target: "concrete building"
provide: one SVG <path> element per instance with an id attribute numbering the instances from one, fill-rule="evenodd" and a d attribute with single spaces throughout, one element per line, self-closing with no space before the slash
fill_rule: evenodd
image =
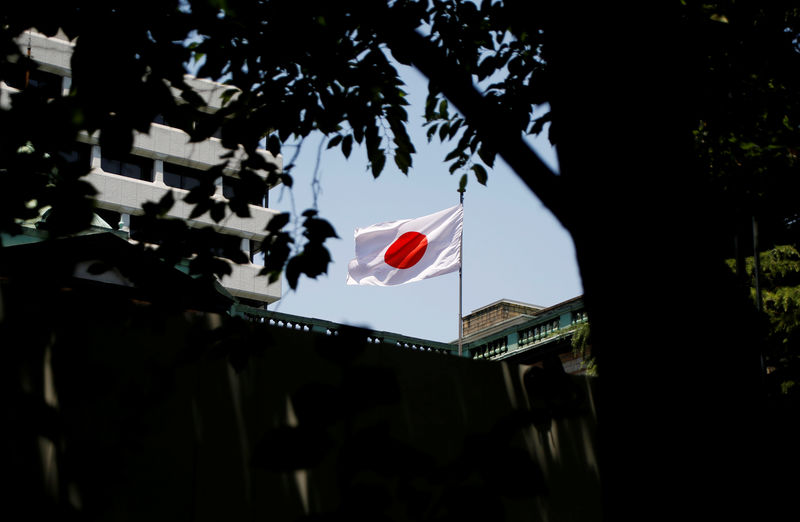
<path id="1" fill-rule="evenodd" d="M 97 219 L 95 225 L 134 235 L 138 216 L 143 214 L 142 202 L 159 200 L 171 189 L 175 194 L 176 203 L 167 215 L 185 220 L 191 227 L 212 227 L 240 244 L 242 251 L 251 253 L 249 264 L 232 264 L 233 272 L 221 281 L 224 288 L 234 296 L 257 307 L 277 301 L 282 293 L 280 281 L 268 285 L 267 277 L 256 277 L 263 264 L 256 254 L 259 243 L 265 238 L 265 225 L 276 212 L 268 208 L 268 199 L 249 205 L 251 218 L 241 218 L 231 213 L 217 224 L 206 214 L 190 220 L 192 206 L 181 200 L 196 183 L 198 173 L 221 162 L 220 157 L 228 151 L 216 137 L 199 143 L 190 143 L 187 133 L 156 120 L 147 134 L 137 133 L 131 153 L 124 157 L 115 157 L 103 151 L 96 136 L 81 135 L 74 151 L 75 161 L 86 161 L 92 170 L 85 179 L 96 188 Z M 71 83 L 70 59 L 73 45 L 64 38 L 46 36 L 32 32 L 26 34 L 20 45 L 25 48 L 30 44 L 30 57 L 40 66 L 30 77 L 29 82 L 49 91 L 53 97 L 68 94 Z M 187 81 L 205 99 L 209 112 L 220 107 L 220 95 L 226 87 L 213 82 L 187 77 Z M 228 180 L 237 176 L 235 168 L 230 168 L 218 182 L 215 199 L 224 199 L 229 187 Z M 22 86 L 0 83 L 0 104 L 10 104 L 9 94 Z M 274 157 L 264 149 L 260 152 L 268 161 L 282 169 L 282 157 Z M 234 156 L 231 166 L 235 167 L 240 157 Z"/>
<path id="2" fill-rule="evenodd" d="M 523 316 L 527 318 L 534 316 L 546 307 L 519 302 L 506 299 L 502 299 L 482 307 L 475 310 L 463 317 L 463 335 L 467 336 L 504 322 L 515 317 Z"/>
<path id="3" fill-rule="evenodd" d="M 189 218 L 192 206 L 181 200 L 197 183 L 197 173 L 218 164 L 222 155 L 228 152 L 214 136 L 202 143 L 190 143 L 188 134 L 161 121 L 154 121 L 148 134 L 136 134 L 130 154 L 122 158 L 104 153 L 95 136 L 81 135 L 74 152 L 77 161 L 85 161 L 92 169 L 86 178 L 96 189 L 97 216 L 93 226 L 94 232 L 112 231 L 118 237 L 134 242 L 138 216 L 143 215 L 142 202 L 159 200 L 170 190 L 174 191 L 176 203 L 169 212 L 170 216 L 183 219 L 192 227 L 210 227 L 238 242 L 242 250 L 251 253 L 251 263 L 243 265 L 232 264 L 233 273 L 220 281 L 221 285 L 236 301 L 229 312 L 251 320 L 312 332 L 323 332 L 333 336 L 342 325 L 316 319 L 289 315 L 265 310 L 265 305 L 277 301 L 282 293 L 280 281 L 268 285 L 267 278 L 256 276 L 263 264 L 254 253 L 265 236 L 265 225 L 276 212 L 268 208 L 268 199 L 248 205 L 252 217 L 244 219 L 231 214 L 217 224 L 207 214 L 194 218 Z M 557 354 L 568 373 L 584 373 L 584 364 L 573 352 L 570 341 L 575 327 L 587 321 L 581 296 L 547 307 L 503 299 L 475 310 L 463 318 L 463 356 L 478 360 L 507 361 L 527 365 L 539 364 L 551 354 Z M 70 63 L 72 44 L 64 38 L 49 37 L 34 32 L 26 33 L 21 46 L 31 48 L 30 57 L 40 66 L 28 80 L 54 97 L 68 94 L 71 83 Z M 366 332 L 367 343 L 392 345 L 421 351 L 457 354 L 457 342 L 440 343 L 387 332 Z M 228 86 L 186 76 L 186 80 L 205 99 L 209 112 L 220 107 L 220 95 Z M 75 276 L 87 279 L 105 278 L 109 282 L 126 285 L 121 277 L 113 274 L 93 275 L 87 270 L 92 260 L 84 260 L 77 266 Z M 225 181 L 237 176 L 235 156 L 230 168 L 219 181 L 214 199 L 224 200 L 229 186 Z M 34 223 L 29 227 L 27 237 L 4 238 L 4 245 L 38 241 Z M 23 86 L 0 83 L 0 104 L 10 103 L 8 94 Z M 282 159 L 262 150 L 264 159 L 281 169 Z M 90 245 L 101 244 L 106 239 L 92 239 Z"/>
<path id="4" fill-rule="evenodd" d="M 546 307 L 502 299 L 473 311 L 462 318 L 463 324 L 462 354 L 465 358 L 483 361 L 499 361 L 513 363 L 525 369 L 543 364 L 545 360 L 557 357 L 566 373 L 577 375 L 586 374 L 586 366 L 582 358 L 572 347 L 572 336 L 577 329 L 588 323 L 582 295 L 551 306 Z M 297 316 L 268 310 L 257 310 L 245 305 L 237 304 L 232 307 L 232 313 L 251 320 L 302 332 L 314 332 L 335 335 L 344 325 L 314 318 Z M 445 343 L 410 337 L 397 333 L 363 330 L 361 334 L 367 343 L 392 346 L 417 351 L 451 355 L 458 355 L 458 340 Z"/>
<path id="5" fill-rule="evenodd" d="M 475 359 L 514 362 L 523 365 L 541 364 L 549 356 L 557 355 L 567 374 L 585 374 L 585 366 L 582 359 L 572 348 L 571 339 L 575 329 L 588 321 L 581 295 L 549 307 L 534 305 L 503 299 L 480 308 L 463 317 L 463 351 L 465 356 Z"/>

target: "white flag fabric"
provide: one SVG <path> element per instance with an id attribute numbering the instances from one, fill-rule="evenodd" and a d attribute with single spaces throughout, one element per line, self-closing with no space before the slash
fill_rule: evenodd
<path id="1" fill-rule="evenodd" d="M 349 263 L 347 285 L 364 285 L 387 286 L 403 284 L 450 273 L 459 269 L 462 231 L 463 209 L 461 204 L 423 217 L 381 223 L 355 230 L 355 258 Z"/>

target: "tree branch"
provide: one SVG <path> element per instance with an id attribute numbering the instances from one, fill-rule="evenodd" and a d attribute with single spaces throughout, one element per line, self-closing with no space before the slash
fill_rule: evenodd
<path id="1" fill-rule="evenodd" d="M 477 130 L 480 139 L 500 156 L 565 227 L 570 228 L 571 214 L 565 200 L 564 180 L 550 169 L 539 156 L 523 139 L 520 131 L 511 128 L 496 118 L 496 111 L 474 85 L 471 75 L 451 62 L 442 51 L 416 30 L 406 31 L 397 28 L 403 24 L 389 24 L 380 28 L 390 47 L 399 56 L 407 57 L 411 64 L 435 84 L 448 99 L 462 114 L 470 125 Z"/>

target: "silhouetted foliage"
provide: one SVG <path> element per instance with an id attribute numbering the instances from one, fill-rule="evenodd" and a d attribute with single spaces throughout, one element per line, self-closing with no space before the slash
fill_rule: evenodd
<path id="1" fill-rule="evenodd" d="M 759 267 L 758 282 L 756 278 L 754 258 L 749 256 L 745 261 L 746 276 L 752 283 L 750 295 L 755 303 L 760 298 L 764 313 L 763 322 L 768 322 L 767 335 L 762 351 L 766 373 L 765 382 L 769 394 L 796 397 L 799 391 L 796 386 L 800 379 L 800 339 L 798 339 L 800 320 L 800 255 L 794 245 L 780 245 L 759 253 Z M 728 265 L 735 269 L 735 260 L 729 260 Z"/>
<path id="2" fill-rule="evenodd" d="M 283 143 L 321 131 L 347 157 L 355 146 L 365 146 L 372 175 L 382 174 L 389 156 L 403 173 L 412 167 L 414 145 L 409 141 L 403 85 L 389 57 L 419 69 L 430 81 L 426 115 L 430 138 L 456 142 L 446 159 L 462 190 L 470 176 L 485 184 L 496 161 L 501 157 L 569 231 L 574 239 L 592 328 L 592 349 L 604 371 L 598 407 L 606 517 L 613 519 L 646 512 L 654 518 L 675 519 L 690 510 L 700 518 L 767 517 L 778 512 L 786 492 L 777 477 L 796 452 L 785 453 L 795 427 L 774 416 L 764 400 L 758 355 L 766 333 L 748 298 L 748 286 L 729 273 L 724 260 L 744 257 L 750 219 L 758 217 L 767 246 L 796 242 L 798 113 L 798 10 L 792 3 L 743 1 L 626 6 L 603 3 L 458 2 L 454 1 L 327 2 L 275 0 L 84 2 L 57 5 L 33 0 L 6 6 L 0 16 L 0 80 L 16 82 L 37 67 L 24 54 L 25 31 L 32 27 L 51 36 L 60 29 L 76 42 L 70 96 L 52 98 L 46 89 L 28 86 L 11 96 L 11 109 L 3 108 L 0 154 L 0 230 L 15 232 L 23 220 L 49 207 L 51 234 L 70 234 L 89 224 L 92 189 L 58 152 L 69 149 L 79 132 L 97 133 L 104 148 L 128 151 L 134 130 L 145 132 L 159 113 L 200 141 L 221 126 L 223 145 L 244 150 L 239 188 L 225 209 L 207 198 L 216 171 L 188 198 L 217 221 L 228 211 L 244 214 L 243 199 L 277 181 L 291 184 L 292 166 L 269 172 L 263 184 L 246 173 L 268 167 L 256 151 L 260 143 L 276 154 Z M 324 272 L 330 259 L 323 242 L 336 234 L 313 210 L 305 215 L 302 237 L 291 237 L 284 217 L 269 229 L 265 273 L 274 279 L 284 268 L 293 287 L 303 273 L 312 278 Z M 210 116 L 184 79 L 185 64 L 200 58 L 199 75 L 231 84 L 224 107 Z M 189 251 L 197 255 L 197 271 L 221 274 L 206 239 L 175 230 L 181 249 L 162 244 L 156 255 L 168 260 Z M 558 151 L 559 173 L 552 172 L 529 147 L 524 136 L 547 128 Z M 494 511 L 493 503 L 460 504 L 473 490 L 468 488 L 443 496 L 480 514 Z M 168 201 L 147 208 L 154 220 Z M 548 103 L 549 111 L 535 118 L 535 108 Z"/>

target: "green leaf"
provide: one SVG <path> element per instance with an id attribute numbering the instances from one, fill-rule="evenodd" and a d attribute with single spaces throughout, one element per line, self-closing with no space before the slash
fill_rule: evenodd
<path id="1" fill-rule="evenodd" d="M 209 199 L 205 199 L 205 200 L 198 202 L 194 207 L 189 215 L 189 219 L 194 219 L 203 215 L 205 212 L 210 210 L 213 202 L 213 200 Z"/>
<path id="2" fill-rule="evenodd" d="M 285 212 L 272 216 L 268 222 L 265 228 L 266 231 L 273 233 L 280 231 L 283 227 L 289 223 L 291 215 L 287 212 Z"/>
<path id="3" fill-rule="evenodd" d="M 337 146 L 341 141 L 342 143 L 343 136 L 341 135 L 337 135 L 335 136 L 329 140 L 326 149 L 330 149 Z"/>
<path id="4" fill-rule="evenodd" d="M 488 167 L 492 168 L 494 164 L 494 160 L 496 155 L 496 153 L 488 149 L 485 144 L 481 144 L 477 151 L 477 153 L 480 158 Z"/>
<path id="5" fill-rule="evenodd" d="M 455 120 L 451 126 L 450 124 L 450 130 L 449 128 L 448 136 L 450 139 L 454 138 L 461 126 L 464 120 L 459 118 L 459 119 Z"/>
<path id="6" fill-rule="evenodd" d="M 352 149 L 353 139 L 353 135 L 348 135 L 343 138 L 341 145 L 341 149 L 343 154 L 344 154 L 345 158 L 349 158 Z"/>
<path id="7" fill-rule="evenodd" d="M 425 115 L 426 121 L 430 122 L 436 118 L 435 110 L 436 100 L 436 96 L 431 93 L 430 92 L 426 98 L 425 109 Z"/>
<path id="8" fill-rule="evenodd" d="M 371 162 L 371 166 L 373 177 L 378 178 L 385 165 L 386 156 L 381 152 L 374 156 Z"/>
<path id="9" fill-rule="evenodd" d="M 173 190 L 169 190 L 157 203 L 151 202 L 147 202 L 143 203 L 142 207 L 146 215 L 157 216 L 165 216 L 174 205 L 175 201 Z"/>
<path id="10" fill-rule="evenodd" d="M 232 212 L 239 217 L 247 218 L 251 217 L 248 204 L 245 198 L 234 196 L 228 200 L 228 205 Z"/>
<path id="11" fill-rule="evenodd" d="M 428 142 L 431 142 L 433 136 L 436 132 L 438 126 L 436 125 L 431 125 L 428 129 L 426 133 Z"/>
<path id="12" fill-rule="evenodd" d="M 449 130 L 449 123 L 445 122 L 440 126 L 439 131 L 439 137 L 441 141 L 445 140 L 448 134 Z"/>
<path id="13" fill-rule="evenodd" d="M 439 117 L 443 119 L 447 119 L 448 113 L 448 103 L 446 99 L 442 99 L 439 105 Z"/>
<path id="14" fill-rule="evenodd" d="M 230 88 L 232 89 L 227 89 L 221 94 L 221 98 L 222 104 L 223 107 L 229 103 L 233 96 L 234 95 L 240 92 L 240 90 L 235 88 Z"/>
<path id="15" fill-rule="evenodd" d="M 200 184 L 190 190 L 183 199 L 187 204 L 197 204 L 210 198 L 215 193 L 216 189 L 214 184 L 203 179 Z"/>
<path id="16" fill-rule="evenodd" d="M 401 151 L 397 151 L 394 156 L 395 163 L 398 167 L 404 174 L 408 174 L 409 167 L 411 166 L 411 158 L 409 154 Z"/>
<path id="17" fill-rule="evenodd" d="M 285 275 L 288 283 L 291 289 L 296 290 L 299 277 L 302 272 L 302 260 L 299 256 L 295 256 L 288 260 L 285 271 Z"/>
<path id="18" fill-rule="evenodd" d="M 224 201 L 215 201 L 211 206 L 210 211 L 210 215 L 214 222 L 218 223 L 225 218 L 225 209 L 227 205 Z"/>
<path id="19" fill-rule="evenodd" d="M 360 126 L 355 126 L 353 129 L 353 134 L 352 134 L 356 142 L 360 144 L 363 140 L 364 136 L 364 129 L 363 127 L 359 125 Z"/>
<path id="20" fill-rule="evenodd" d="M 273 134 L 268 137 L 267 142 L 267 150 L 275 157 L 279 156 L 281 149 L 281 142 L 279 138 L 276 134 Z"/>
<path id="21" fill-rule="evenodd" d="M 447 156 L 445 157 L 444 161 L 446 162 L 454 159 L 460 156 L 461 155 L 461 151 L 460 150 L 456 148 L 449 152 Z"/>
<path id="22" fill-rule="evenodd" d="M 313 242 L 322 243 L 329 238 L 339 238 L 332 225 L 326 220 L 314 217 L 310 217 L 303 223 L 305 230 L 303 235 Z"/>
<path id="23" fill-rule="evenodd" d="M 480 184 L 485 185 L 487 181 L 488 175 L 486 169 L 482 165 L 478 164 L 474 164 L 471 168 L 474 172 L 477 180 Z"/>

